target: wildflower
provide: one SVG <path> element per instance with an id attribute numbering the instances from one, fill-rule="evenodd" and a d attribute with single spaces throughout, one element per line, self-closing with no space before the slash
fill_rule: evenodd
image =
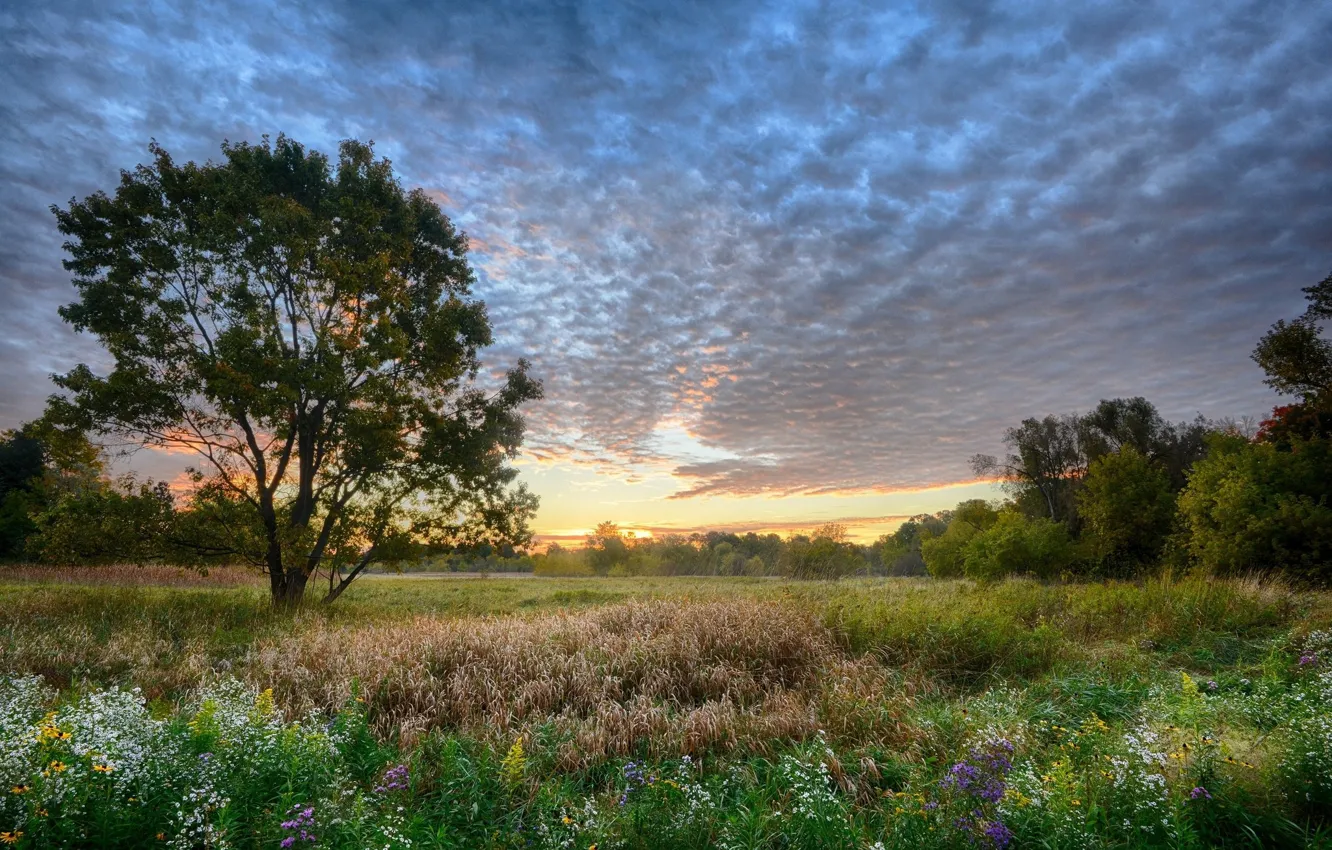
<path id="1" fill-rule="evenodd" d="M 983 831 L 983 835 L 991 840 L 996 850 L 1001 850 L 1009 844 L 1013 837 L 1013 833 L 1001 822 L 996 820 L 990 823 Z"/>
<path id="2" fill-rule="evenodd" d="M 62 762 L 58 760 L 53 760 L 49 765 L 48 770 L 49 772 L 60 773 L 64 772 L 68 767 Z"/>
<path id="3" fill-rule="evenodd" d="M 1212 795 L 1204 787 L 1198 786 L 1192 789 L 1189 795 L 1190 799 L 1196 800 L 1199 799 L 1212 799 Z"/>
<path id="4" fill-rule="evenodd" d="M 24 833 L 21 831 L 0 831 L 0 842 L 11 845 L 18 843 Z"/>
<path id="5" fill-rule="evenodd" d="M 23 784 L 18 784 L 11 787 L 11 793 L 16 794 L 24 794 L 30 790 L 30 786 Z"/>
<path id="6" fill-rule="evenodd" d="M 408 788 L 409 770 L 406 765 L 400 764 L 385 771 L 382 785 L 374 787 L 375 792 L 381 794 L 397 790 L 404 790 Z"/>
<path id="7" fill-rule="evenodd" d="M 92 766 L 94 771 L 100 773 L 110 773 L 114 771 L 114 766 L 103 764 L 96 764 Z"/>
<path id="8" fill-rule="evenodd" d="M 562 823 L 566 825 L 571 825 L 573 822 L 572 818 L 567 815 L 562 817 Z"/>
<path id="9" fill-rule="evenodd" d="M 1318 660 L 1315 654 L 1310 653 L 1302 655 L 1299 659 L 1298 664 L 1302 667 L 1310 665 L 1317 664 Z"/>
<path id="10" fill-rule="evenodd" d="M 155 837 L 157 841 L 165 841 L 166 837 L 164 832 L 158 832 Z"/>
<path id="11" fill-rule="evenodd" d="M 515 787 L 521 784 L 525 775 L 526 763 L 523 742 L 523 736 L 519 735 L 501 763 L 501 777 L 505 783 L 511 787 Z"/>

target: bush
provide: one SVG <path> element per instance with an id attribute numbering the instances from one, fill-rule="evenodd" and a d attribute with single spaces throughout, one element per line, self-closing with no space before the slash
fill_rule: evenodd
<path id="1" fill-rule="evenodd" d="M 834 579 L 846 577 L 867 568 L 867 563 L 854 545 L 848 542 L 845 528 L 836 524 L 828 524 L 815 529 L 811 538 L 795 537 L 788 542 L 782 564 L 784 573 L 789 576 L 802 579 Z"/>
<path id="2" fill-rule="evenodd" d="M 978 534 L 991 526 L 997 521 L 998 513 L 994 507 L 982 500 L 970 500 L 959 504 L 952 513 L 948 526 L 941 535 L 935 536 L 928 527 L 922 532 L 921 555 L 929 574 L 937 578 L 951 578 L 964 576 L 964 551 L 967 544 Z"/>
<path id="3" fill-rule="evenodd" d="M 1271 444 L 1253 444 L 1234 436 L 1217 436 L 1212 439 L 1210 456 L 1195 465 L 1179 501 L 1180 517 L 1186 528 L 1186 549 L 1193 560 L 1204 568 L 1222 574 L 1254 570 L 1280 570 L 1295 578 L 1326 584 L 1332 580 L 1332 441 L 1294 441 L 1288 451 Z"/>
<path id="4" fill-rule="evenodd" d="M 593 568 L 587 561 L 581 551 L 572 551 L 561 549 L 553 549 L 546 554 L 534 556 L 533 561 L 533 571 L 535 575 L 553 577 L 559 576 L 574 577 L 591 576 L 595 574 Z"/>
<path id="5" fill-rule="evenodd" d="M 972 537 L 962 549 L 963 572 L 967 577 L 982 581 L 996 581 L 1007 576 L 1028 573 L 1043 579 L 1055 578 L 1073 562 L 1072 545 L 1064 525 L 1045 518 L 1030 519 L 1012 510 L 1000 513 L 994 525 Z"/>

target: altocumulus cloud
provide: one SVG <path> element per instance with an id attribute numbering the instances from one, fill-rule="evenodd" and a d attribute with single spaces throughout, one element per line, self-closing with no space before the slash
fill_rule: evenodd
<path id="1" fill-rule="evenodd" d="M 794 3 L 323 2 L 306 4 L 55 2 L 1 11 L 0 304 L 0 414 L 8 425 L 39 412 L 50 373 L 100 354 L 60 325 L 54 308 L 71 297 L 48 204 L 112 185 L 117 170 L 143 160 L 150 136 L 181 158 L 217 157 L 217 143 L 282 131 L 327 152 L 343 137 L 373 138 L 410 184 L 426 186 L 474 239 L 474 257 L 500 339 L 489 360 L 498 366 L 527 354 L 547 383 L 548 399 L 531 413 L 533 450 L 547 457 L 670 468 L 683 482 L 680 494 L 774 494 L 920 486 L 967 478 L 966 456 L 993 447 L 1002 428 L 1028 415 L 1087 407 L 1103 397 L 1143 393 L 1173 417 L 1258 413 L 1272 402 L 1247 354 L 1267 323 L 1300 310 L 1299 291 L 1332 267 L 1332 5 L 1307 2 L 1070 2 Z M 663 449 L 662 431 L 688 432 L 707 458 L 689 460 Z"/>

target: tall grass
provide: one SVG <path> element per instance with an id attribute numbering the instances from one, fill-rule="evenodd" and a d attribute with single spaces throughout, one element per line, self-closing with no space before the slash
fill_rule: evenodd
<path id="1" fill-rule="evenodd" d="M 138 687 L 147 707 L 122 706 L 128 726 L 167 717 L 154 738 L 188 785 L 191 759 L 230 752 L 248 732 L 274 742 L 260 767 L 238 750 L 226 756 L 230 819 L 213 823 L 236 846 L 270 846 L 284 836 L 281 811 L 317 798 L 319 812 L 361 807 L 326 826 L 350 846 L 407 846 L 381 838 L 396 829 L 420 846 L 583 847 L 959 847 L 1000 848 L 1001 826 L 1018 836 L 1010 846 L 1316 846 L 1327 838 L 1317 801 L 1332 793 L 1332 646 L 1330 597 L 1263 581 L 1166 578 L 1140 583 L 1054 586 L 1019 580 L 992 585 L 905 579 L 813 583 L 736 579 L 370 579 L 335 606 L 286 617 L 270 611 L 261 588 L 244 586 L 97 586 L 84 581 L 23 581 L 0 585 L 0 673 L 39 675 L 58 690 L 50 706 L 70 713 L 109 686 Z M 108 801 L 66 816 L 123 837 L 140 828 L 174 830 L 167 787 L 132 825 Z M 944 779 L 974 768 L 1005 789 L 997 801 Z M 6 780 L 54 794 L 40 772 L 64 743 L 51 737 L 31 780 Z M 385 769 L 410 762 L 411 789 L 380 793 Z M 235 731 L 221 733 L 201 686 L 227 706 Z M 0 796 L 0 815 L 22 804 L 31 819 L 50 804 Z M 26 841 L 66 834 L 80 847 L 78 836 L 28 820 Z M 80 761 L 89 790 L 111 781 Z M 33 705 L 26 723 L 39 723 L 48 707 Z M 289 729 L 274 718 L 305 719 Z"/>

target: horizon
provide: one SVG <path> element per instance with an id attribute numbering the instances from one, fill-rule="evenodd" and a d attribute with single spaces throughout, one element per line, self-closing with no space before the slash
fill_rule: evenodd
<path id="1" fill-rule="evenodd" d="M 145 161 L 153 137 L 179 161 L 218 159 L 222 140 L 252 141 L 281 132 L 327 154 L 344 138 L 374 139 L 407 187 L 423 186 L 471 240 L 476 295 L 489 305 L 496 343 L 481 356 L 492 371 L 528 356 L 547 396 L 530 407 L 520 478 L 543 500 L 534 525 L 539 543 L 576 541 L 603 520 L 646 534 L 734 529 L 788 533 L 835 521 L 864 543 L 912 516 L 999 494 L 967 466 L 972 453 L 997 451 L 1004 429 L 1028 417 L 1088 410 L 1103 398 L 1146 396 L 1171 420 L 1265 415 L 1279 400 L 1248 355 L 1269 325 L 1302 309 L 1302 292 L 1332 267 L 1332 76 L 1322 49 L 1332 31 L 1332 7 L 1297 3 L 1198 3 L 1076 9 L 1053 3 L 942 3 L 840 14 L 809 4 L 649 5 L 626 11 L 585 4 L 502 3 L 436 14 L 413 4 L 336 2 L 316 9 L 231 1 L 213 6 L 71 3 L 10 11 L 0 22 L 8 103 L 0 205 L 0 306 L 9 320 L 0 349 L 0 429 L 39 416 L 54 373 L 107 360 L 90 336 L 75 335 L 55 311 L 74 299 L 50 205 L 115 187 L 118 171 Z M 145 451 L 115 468 L 178 482 L 180 456 Z"/>

